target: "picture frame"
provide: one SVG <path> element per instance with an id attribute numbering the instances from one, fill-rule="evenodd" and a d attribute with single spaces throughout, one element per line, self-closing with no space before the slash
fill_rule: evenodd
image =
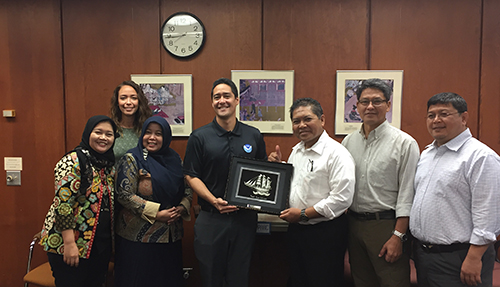
<path id="1" fill-rule="evenodd" d="M 140 86 L 148 100 L 148 104 L 152 110 L 154 115 L 162 116 L 170 125 L 172 132 L 172 136 L 189 136 L 192 131 L 192 75 L 188 74 L 184 75 L 154 74 L 133 74 L 130 79 L 135 82 Z"/>
<path id="2" fill-rule="evenodd" d="M 274 162 L 234 156 L 232 159 L 228 181 L 224 198 L 230 205 L 234 205 L 241 208 L 255 210 L 262 213 L 275 214 L 280 214 L 280 212 L 288 207 L 288 203 L 293 172 L 293 165 L 286 163 Z"/>
<path id="3" fill-rule="evenodd" d="M 346 135 L 360 129 L 362 122 L 356 107 L 357 99 L 356 90 L 363 80 L 374 78 L 379 78 L 385 81 L 392 87 L 393 93 L 390 100 L 391 104 L 390 110 L 386 115 L 387 121 L 393 126 L 400 129 L 401 123 L 402 86 L 403 84 L 403 70 L 337 70 L 336 97 L 335 135 Z"/>
<path id="4" fill-rule="evenodd" d="M 291 120 L 288 114 L 289 107 L 293 104 L 294 74 L 294 70 L 282 71 L 256 70 L 251 70 L 245 71 L 241 70 L 232 70 L 231 73 L 232 80 L 237 86 L 240 99 L 240 103 L 237 107 L 237 118 L 244 123 L 256 127 L 263 133 L 288 134 L 293 133 Z"/>

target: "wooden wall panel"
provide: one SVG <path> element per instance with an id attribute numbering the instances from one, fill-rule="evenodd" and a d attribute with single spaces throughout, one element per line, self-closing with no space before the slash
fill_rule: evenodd
<path id="1" fill-rule="evenodd" d="M 5 173 L 3 169 L 0 184 L 0 227 L 4 249 L 0 258 L 0 286 L 21 286 L 23 273 L 26 269 L 29 244 L 33 235 L 40 230 L 54 193 L 53 169 L 56 162 L 64 152 L 64 116 L 62 92 L 63 88 L 59 1 L 42 0 L 38 1 L 1 1 L 0 7 L 0 86 L 2 92 L 0 109 L 15 109 L 16 117 L 12 119 L 0 117 L 0 158 L 3 166 L 4 157 L 23 157 L 23 169 L 21 173 L 21 186 L 6 186 Z M 35 266 L 47 258 L 44 252 L 38 252 L 34 260 Z"/>
<path id="2" fill-rule="evenodd" d="M 500 71 L 500 29 L 500 19 L 497 12 L 500 11 L 500 2 L 495 0 L 485 0 L 484 3 L 482 54 L 481 63 L 481 89 L 479 107 L 479 139 L 492 148 L 498 153 L 500 153 L 500 83 L 499 79 Z"/>
<path id="3" fill-rule="evenodd" d="M 177 0 L 173 1 L 165 0 L 161 2 L 161 24 L 171 15 L 181 11 L 193 13 L 202 21 L 205 27 L 207 37 L 203 48 L 197 55 L 187 60 L 174 58 L 162 48 L 161 52 L 162 74 L 193 74 L 193 130 L 211 122 L 215 115 L 212 108 L 210 95 L 213 81 L 221 77 L 231 78 L 231 70 L 255 70 L 261 69 L 261 0 L 242 1 L 222 0 L 206 1 L 200 0 L 190 1 Z M 187 138 L 175 138 L 171 146 L 184 157 Z"/>
<path id="4" fill-rule="evenodd" d="M 263 34 L 264 40 L 263 69 L 276 70 L 295 70 L 294 93 L 294 99 L 309 97 L 316 99 L 321 103 L 326 117 L 325 128 L 330 135 L 340 141 L 344 137 L 335 137 L 334 128 L 336 93 L 336 71 L 350 69 L 367 69 L 367 51 L 366 47 L 367 29 L 367 0 L 348 1 L 344 0 L 300 1 L 281 1 L 265 1 L 263 10 L 264 18 L 264 27 Z M 273 149 L 276 144 L 280 145 L 285 161 L 298 139 L 291 135 L 271 136 L 266 142 L 269 148 Z M 288 110 L 286 116 L 289 116 Z"/>
<path id="5" fill-rule="evenodd" d="M 427 100 L 435 94 L 442 92 L 456 92 L 466 99 L 471 116 L 468 124 L 474 136 L 477 136 L 478 126 L 479 61 L 480 57 L 481 1 L 451 0 L 436 1 L 430 0 L 415 1 L 393 0 L 382 0 L 372 1 L 371 16 L 371 38 L 370 69 L 404 70 L 402 110 L 402 129 L 412 135 L 418 142 L 421 149 L 431 142 L 433 138 L 427 133 L 425 118 Z"/>
<path id="6" fill-rule="evenodd" d="M 77 1 L 63 0 L 62 5 L 63 38 L 64 52 L 65 86 L 67 149 L 73 149 L 80 141 L 84 126 L 89 117 L 99 114 L 109 114 L 110 101 L 114 88 L 123 81 L 130 79 L 130 74 L 160 74 L 160 61 L 159 14 L 158 1 L 152 0 L 138 1 L 130 0 L 122 1 L 118 0 L 106 1 L 93 0 L 87 1 Z"/>

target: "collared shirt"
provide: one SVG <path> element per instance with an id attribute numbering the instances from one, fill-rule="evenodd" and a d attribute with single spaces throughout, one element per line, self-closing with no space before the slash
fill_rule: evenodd
<path id="1" fill-rule="evenodd" d="M 232 156 L 241 156 L 249 158 L 267 159 L 265 144 L 263 137 L 259 130 L 238 121 L 232 131 L 228 131 L 222 128 L 215 119 L 212 122 L 193 131 L 189 138 L 186 149 L 183 167 L 184 174 L 199 178 L 213 195 L 220 198 L 224 197 L 230 166 Z M 198 203 L 203 207 L 212 208 L 211 204 L 198 197 Z"/>
<path id="2" fill-rule="evenodd" d="M 466 130 L 445 144 L 438 147 L 435 141 L 424 150 L 418 163 L 415 181 L 415 197 L 410 219 L 410 229 L 413 235 L 419 240 L 435 244 L 469 243 L 477 245 L 484 245 L 494 242 L 500 230 L 500 157 L 495 152 L 472 136 L 468 128 Z"/>
<path id="3" fill-rule="evenodd" d="M 419 159 L 419 148 L 417 142 L 408 134 L 392 126 L 385 120 L 381 125 L 369 133 L 368 138 L 365 138 L 363 128 L 347 136 L 342 142 L 352 155 L 356 164 L 356 183 L 354 199 L 350 209 L 357 213 L 371 212 L 369 213 L 391 210 L 396 210 L 396 217 L 409 217 L 414 195 L 413 185 L 416 167 Z"/>
<path id="4" fill-rule="evenodd" d="M 329 137 L 325 130 L 317 141 L 312 147 L 306 149 L 302 141 L 293 147 L 292 152 L 288 160 L 294 167 L 294 172 L 289 202 L 291 207 L 302 209 L 313 206 L 316 211 L 324 217 L 314 218 L 303 224 L 314 224 L 324 221 L 331 220 L 343 214 L 350 205 L 354 191 L 355 177 L 355 167 L 354 162 L 350 154 L 341 144 Z"/>

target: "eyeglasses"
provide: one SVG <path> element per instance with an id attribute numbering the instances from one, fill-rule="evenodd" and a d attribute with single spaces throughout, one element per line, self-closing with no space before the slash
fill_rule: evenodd
<path id="1" fill-rule="evenodd" d="M 459 114 L 459 112 L 447 113 L 449 112 L 441 112 L 437 114 L 432 113 L 428 113 L 426 117 L 429 120 L 433 120 L 437 117 L 442 120 L 450 116 L 455 114 Z"/>
<path id="2" fill-rule="evenodd" d="M 377 107 L 382 105 L 384 102 L 388 102 L 387 100 L 377 99 L 370 100 L 364 99 L 365 100 L 361 100 L 357 102 L 363 106 L 368 106 L 370 103 L 371 102 L 373 106 Z"/>

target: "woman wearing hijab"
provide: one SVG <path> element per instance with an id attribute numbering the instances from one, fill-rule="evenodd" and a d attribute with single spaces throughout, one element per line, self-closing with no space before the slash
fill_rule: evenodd
<path id="1" fill-rule="evenodd" d="M 117 216 L 116 230 L 117 236 L 115 258 L 115 286 L 119 287 L 130 286 L 182 286 L 182 245 L 183 227 L 181 217 L 187 220 L 191 219 L 189 213 L 193 193 L 185 190 L 184 181 L 180 156 L 169 146 L 172 139 L 171 129 L 166 120 L 156 115 L 146 120 L 137 146 L 126 153 L 121 159 L 118 165 L 116 188 L 117 199 L 122 207 Z"/>
<path id="2" fill-rule="evenodd" d="M 116 126 L 109 117 L 100 115 L 92 117 L 88 120 L 83 133 L 81 143 L 73 150 L 68 153 L 57 163 L 54 171 L 55 175 L 55 196 L 45 220 L 40 243 L 47 252 L 55 281 L 57 287 L 65 286 L 100 287 L 104 282 L 112 250 L 113 222 L 114 157 L 113 150 L 114 141 L 118 134 Z"/>

